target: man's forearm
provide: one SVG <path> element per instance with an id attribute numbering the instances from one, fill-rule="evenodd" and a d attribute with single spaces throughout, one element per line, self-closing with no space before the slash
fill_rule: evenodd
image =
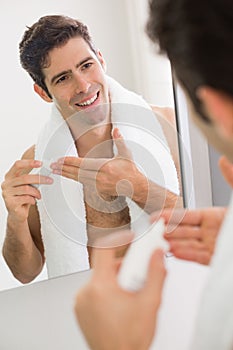
<path id="1" fill-rule="evenodd" d="M 13 274 L 20 282 L 24 283 L 28 283 L 34 279 L 38 275 L 42 269 L 43 265 L 43 259 L 39 251 L 35 245 L 31 236 L 27 221 L 22 223 L 17 223 L 13 221 L 10 217 L 8 217 L 7 226 L 7 230 L 5 239 L 3 247 L 3 255 L 6 262 Z"/>
<path id="2" fill-rule="evenodd" d="M 179 208 L 183 206 L 183 201 L 182 197 L 160 186 L 145 178 L 144 180 L 139 182 L 134 188 L 133 200 L 143 209 L 149 214 L 155 211 L 164 209 L 165 208 Z"/>

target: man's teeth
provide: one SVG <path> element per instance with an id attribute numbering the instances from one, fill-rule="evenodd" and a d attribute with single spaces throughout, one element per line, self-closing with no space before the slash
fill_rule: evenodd
<path id="1" fill-rule="evenodd" d="M 92 97 L 92 98 L 82 103 L 78 103 L 78 106 L 85 106 L 90 105 L 97 99 L 98 95 L 96 93 L 96 95 Z"/>

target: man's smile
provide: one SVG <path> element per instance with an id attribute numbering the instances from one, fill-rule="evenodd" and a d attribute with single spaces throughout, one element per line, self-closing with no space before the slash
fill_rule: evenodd
<path id="1" fill-rule="evenodd" d="M 82 108 L 88 107 L 94 104 L 97 100 L 99 96 L 99 90 L 95 95 L 90 98 L 87 99 L 82 101 L 82 102 L 77 103 L 75 104 L 79 107 L 83 107 Z"/>

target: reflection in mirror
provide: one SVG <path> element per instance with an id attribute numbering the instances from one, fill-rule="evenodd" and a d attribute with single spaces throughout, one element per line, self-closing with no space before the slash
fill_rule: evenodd
<path id="1" fill-rule="evenodd" d="M 1 153 L 2 166 L 1 173 L 3 182 L 5 173 L 10 169 L 3 184 L 3 194 L 9 213 L 7 234 L 5 238 L 7 214 L 4 202 L 1 202 L 1 241 L 7 265 L 1 257 L 1 290 L 27 283 L 87 269 L 92 265 L 91 254 L 96 236 L 104 235 L 111 231 L 131 229 L 138 235 L 145 233 L 149 226 L 149 214 L 164 207 L 182 206 L 182 191 L 171 74 L 168 62 L 151 52 L 143 28 L 146 15 L 146 0 L 131 7 L 131 0 L 122 0 L 113 5 L 103 0 L 96 3 L 66 1 L 66 6 L 40 3 L 42 7 L 13 20 L 10 8 L 5 8 L 1 15 L 3 26 L 9 15 L 15 27 L 12 31 L 5 65 L 11 67 L 14 84 L 5 76 L 6 85 L 3 114 L 6 121 L 2 138 L 6 150 Z M 79 19 L 89 26 L 95 46 L 85 38 L 73 36 L 59 46 L 49 50 L 47 63 L 43 68 L 45 86 L 39 77 L 32 92 L 32 79 L 26 75 L 19 63 L 18 44 L 21 40 L 26 26 L 31 26 L 43 15 L 61 13 Z M 49 40 L 49 31 L 47 27 L 41 49 L 29 48 L 31 42 L 25 39 L 21 47 L 21 61 L 27 70 L 37 54 L 41 54 L 45 40 Z M 56 26 L 65 19 L 57 16 L 48 26 Z M 126 247 L 119 247 L 119 255 L 124 254 Z M 43 165 L 33 162 L 33 158 L 43 161 Z M 37 205 L 33 205 L 32 197 L 36 197 Z M 14 163 L 23 155 L 23 160 Z M 34 58 L 27 59 L 32 53 Z M 21 195 L 30 193 L 29 197 Z"/>

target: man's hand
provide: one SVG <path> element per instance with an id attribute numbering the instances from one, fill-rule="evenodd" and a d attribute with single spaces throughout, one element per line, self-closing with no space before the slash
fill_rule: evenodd
<path id="1" fill-rule="evenodd" d="M 50 184 L 54 181 L 50 178 L 44 176 L 28 174 L 32 169 L 41 167 L 42 162 L 35 160 L 21 159 L 23 160 L 17 160 L 7 173 L 5 176 L 5 180 L 2 184 L 2 193 L 8 212 L 8 216 L 15 222 L 21 223 L 26 221 L 28 219 L 29 211 L 31 205 L 35 205 L 36 199 L 40 199 L 41 195 L 39 190 L 31 185 L 36 184 Z"/>
<path id="2" fill-rule="evenodd" d="M 131 152 L 126 146 L 123 138 L 119 133 L 118 129 L 114 129 L 113 133 L 113 137 L 118 153 L 114 158 L 88 158 L 66 157 L 59 160 L 59 161 L 50 165 L 53 170 L 53 173 L 78 181 L 83 184 L 97 190 L 100 194 L 114 196 L 120 195 L 125 196 L 132 197 L 134 190 L 142 188 L 143 183 L 147 183 L 147 179 L 145 177 L 138 169 L 133 161 Z"/>
<path id="3" fill-rule="evenodd" d="M 98 350 L 117 350 L 121 349 L 134 350 L 144 350 L 148 349 L 153 338 L 155 328 L 158 309 L 160 305 L 163 285 L 166 273 L 163 260 L 164 256 L 163 252 L 159 250 L 155 251 L 151 259 L 146 284 L 139 292 L 129 292 L 122 289 L 118 284 L 117 278 L 119 267 L 119 260 L 115 258 L 115 250 L 108 248 L 95 248 L 93 252 L 94 256 L 94 267 L 93 274 L 90 281 L 78 294 L 76 300 L 75 311 L 78 322 L 86 338 L 91 349 Z M 128 238 L 132 239 L 126 231 L 124 231 L 124 240 Z M 111 239 L 111 235 L 105 239 Z M 115 241 L 112 246 L 117 245 Z"/>
<path id="4" fill-rule="evenodd" d="M 156 213 L 152 214 L 151 219 L 152 222 L 158 219 L 158 216 L 164 218 L 167 225 L 167 229 L 164 236 L 169 242 L 170 246 L 170 250 L 174 255 L 175 257 L 186 260 L 197 262 L 208 266 L 214 252 L 216 240 L 226 212 L 226 208 L 218 207 L 214 208 L 209 208 L 194 210 L 165 210 L 161 213 Z"/>

